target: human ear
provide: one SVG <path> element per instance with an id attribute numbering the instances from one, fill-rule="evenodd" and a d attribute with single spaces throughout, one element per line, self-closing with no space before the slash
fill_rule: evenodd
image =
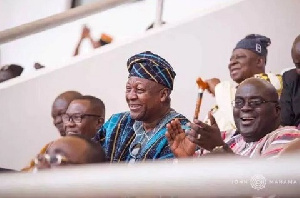
<path id="1" fill-rule="evenodd" d="M 96 127 L 98 131 L 100 128 L 101 128 L 104 123 L 104 119 L 103 118 L 99 118 L 98 117 Z"/>
<path id="2" fill-rule="evenodd" d="M 266 59 L 263 57 L 259 57 L 257 60 L 257 67 L 261 69 L 263 69 L 264 68 L 266 63 Z"/>
<path id="3" fill-rule="evenodd" d="M 161 103 L 162 102 L 164 102 L 168 100 L 169 99 L 170 91 L 168 88 L 163 88 L 160 92 Z"/>

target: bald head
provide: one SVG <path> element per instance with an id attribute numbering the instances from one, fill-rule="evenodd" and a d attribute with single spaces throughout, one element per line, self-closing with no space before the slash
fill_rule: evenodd
<path id="1" fill-rule="evenodd" d="M 47 149 L 46 154 L 49 158 L 56 159 L 58 161 L 52 160 L 46 160 L 45 155 L 39 155 L 39 161 L 37 164 L 38 169 L 50 168 L 60 166 L 76 165 L 85 164 L 103 163 L 106 162 L 106 158 L 105 153 L 103 149 L 99 143 L 96 143 L 82 136 L 78 135 L 71 136 L 62 137 L 55 141 L 51 143 Z"/>
<path id="2" fill-rule="evenodd" d="M 81 95 L 82 94 L 76 91 L 67 91 L 62 93 L 58 96 L 57 96 L 55 100 L 62 99 L 72 102 L 70 101 L 74 100 L 76 98 L 83 96 Z"/>
<path id="3" fill-rule="evenodd" d="M 300 35 L 298 35 L 294 41 L 291 51 L 291 55 L 294 63 L 295 64 L 297 73 L 300 75 Z"/>
<path id="4" fill-rule="evenodd" d="M 249 78 L 245 80 L 238 86 L 235 97 L 233 113 L 235 122 L 238 130 L 241 134 L 246 142 L 254 142 L 258 141 L 262 138 L 267 134 L 275 130 L 279 127 L 280 121 L 280 107 L 278 101 L 278 95 L 274 86 L 269 82 L 265 80 L 256 78 Z"/>
<path id="5" fill-rule="evenodd" d="M 238 86 L 237 91 L 237 92 L 242 89 L 246 89 L 243 87 L 249 87 L 249 85 L 253 86 L 254 87 L 259 90 L 260 90 L 259 94 L 262 96 L 266 96 L 268 100 L 277 101 L 279 100 L 277 92 L 275 87 L 269 82 L 263 79 L 260 79 L 252 77 L 245 80 Z"/>
<path id="6" fill-rule="evenodd" d="M 56 126 L 59 131 L 61 136 L 65 136 L 66 135 L 65 132 L 63 125 L 63 123 L 61 117 L 66 111 L 69 105 L 73 100 L 78 98 L 82 96 L 79 92 L 73 91 L 67 91 L 57 96 L 53 103 L 52 108 L 51 114 L 52 116 L 54 125 Z"/>

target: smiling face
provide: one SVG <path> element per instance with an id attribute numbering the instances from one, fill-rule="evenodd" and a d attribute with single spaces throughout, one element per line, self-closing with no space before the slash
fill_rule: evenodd
<path id="1" fill-rule="evenodd" d="M 95 105 L 88 100 L 74 99 L 70 104 L 66 112 L 66 116 L 67 115 L 73 119 L 64 121 L 65 130 L 67 135 L 80 134 L 90 139 L 94 137 L 96 133 L 100 128 L 103 124 L 104 120 L 102 116 L 103 109 L 95 108 Z M 75 121 L 74 121 L 75 117 L 80 117 L 78 118 L 82 121 L 79 123 Z"/>
<path id="2" fill-rule="evenodd" d="M 52 111 L 51 114 L 53 119 L 53 123 L 60 133 L 61 136 L 65 136 L 66 135 L 63 124 L 62 117 L 61 117 L 66 111 L 68 107 L 69 103 L 69 101 L 64 98 L 59 98 L 55 100 L 52 107 Z"/>
<path id="3" fill-rule="evenodd" d="M 238 130 L 243 137 L 246 142 L 253 142 L 257 141 L 263 137 L 267 134 L 278 128 L 279 125 L 280 109 L 278 105 L 279 104 L 274 102 L 278 100 L 278 96 L 275 89 L 269 82 L 259 79 L 252 79 L 252 78 L 245 81 L 238 87 L 235 98 L 235 103 L 236 105 L 233 109 L 233 113 L 235 122 Z M 244 104 L 239 107 L 238 108 L 238 104 Z M 269 101 L 267 102 L 261 102 L 263 101 Z"/>
<path id="4" fill-rule="evenodd" d="M 244 80 L 248 78 L 252 77 L 256 74 L 263 73 L 265 72 L 265 59 L 259 56 L 253 52 L 249 50 L 243 49 L 235 49 L 232 53 L 232 55 L 230 59 L 230 62 L 228 67 L 232 80 L 238 83 L 240 83 Z"/>
<path id="5" fill-rule="evenodd" d="M 160 112 L 163 112 L 164 103 L 168 100 L 168 95 L 165 94 L 167 89 L 161 85 L 152 81 L 146 79 L 135 77 L 130 77 L 126 85 L 126 99 L 128 106 L 130 110 L 130 114 L 133 119 L 141 121 L 154 121 L 161 116 Z"/>

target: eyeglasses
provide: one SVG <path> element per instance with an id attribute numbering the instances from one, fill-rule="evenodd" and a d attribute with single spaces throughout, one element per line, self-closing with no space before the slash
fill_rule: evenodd
<path id="1" fill-rule="evenodd" d="M 254 99 L 249 99 L 247 102 L 248 102 L 248 106 L 254 109 L 255 108 L 257 108 L 261 106 L 262 104 L 267 103 L 273 103 L 277 104 L 279 102 L 277 101 L 268 101 L 261 98 L 256 98 Z M 246 103 L 246 101 L 246 100 L 238 98 L 239 99 L 235 99 L 237 100 L 232 101 L 232 106 L 238 109 L 240 109 L 244 107 Z"/>
<path id="2" fill-rule="evenodd" d="M 48 154 L 40 154 L 42 155 L 38 155 L 38 157 L 34 159 L 35 165 L 38 165 L 46 162 L 47 163 L 51 165 L 61 165 L 70 164 L 70 161 L 64 156 L 60 154 L 57 154 L 52 156 Z"/>
<path id="3" fill-rule="evenodd" d="M 71 121 L 75 123 L 80 123 L 83 121 L 81 120 L 88 116 L 101 118 L 101 116 L 100 115 L 90 114 L 75 114 L 71 115 L 66 114 L 62 115 L 62 119 L 64 123 L 65 122 Z"/>

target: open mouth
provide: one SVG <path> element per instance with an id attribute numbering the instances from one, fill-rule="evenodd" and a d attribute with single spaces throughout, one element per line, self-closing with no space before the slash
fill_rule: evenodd
<path id="1" fill-rule="evenodd" d="M 142 106 L 143 105 L 135 104 L 130 104 L 129 107 L 131 111 L 135 111 L 140 109 Z"/>
<path id="2" fill-rule="evenodd" d="M 230 73 L 233 75 L 237 73 L 238 71 L 239 73 L 240 68 L 232 68 L 231 70 L 230 68 Z"/>
<path id="3" fill-rule="evenodd" d="M 246 125 L 244 126 L 250 125 L 254 122 L 255 118 L 253 117 L 242 117 L 241 119 L 240 117 L 242 125 Z"/>
<path id="4" fill-rule="evenodd" d="M 71 131 L 67 131 L 66 134 L 69 135 L 75 135 L 79 134 L 79 133 Z"/>

